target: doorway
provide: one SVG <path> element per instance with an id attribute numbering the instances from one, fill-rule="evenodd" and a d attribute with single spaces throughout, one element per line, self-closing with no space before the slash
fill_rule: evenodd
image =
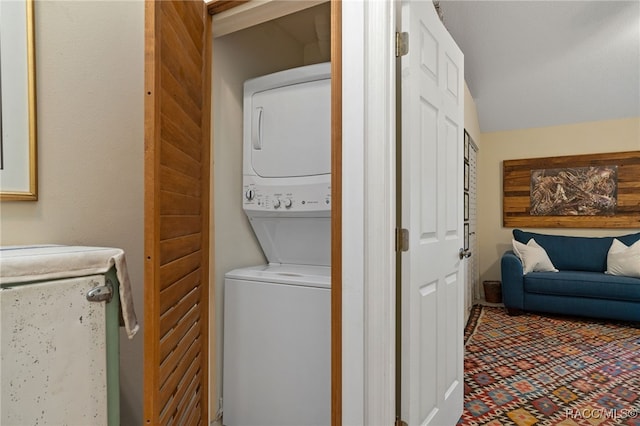
<path id="1" fill-rule="evenodd" d="M 212 377 L 216 378 L 215 383 L 211 383 L 212 405 L 211 410 L 219 414 L 222 394 L 222 368 L 224 277 L 225 273 L 237 268 L 265 264 L 266 260 L 242 208 L 242 114 L 243 84 L 245 80 L 283 70 L 331 60 L 331 3 L 325 1 L 308 8 L 310 2 L 306 2 L 304 9 L 235 30 L 228 20 L 243 21 L 246 14 L 251 12 L 231 10 L 234 14 L 214 16 L 213 23 L 212 123 L 212 152 L 213 202 L 211 239 L 214 248 L 210 261 L 215 267 L 211 277 L 216 292 L 210 308 L 214 315 L 212 326 L 216 335 L 211 338 L 211 352 L 215 354 L 215 363 L 212 367 Z M 299 7 L 299 2 L 278 2 L 293 7 Z M 280 10 L 272 13 L 279 15 L 285 13 Z M 216 25 L 222 30 L 216 32 Z"/>

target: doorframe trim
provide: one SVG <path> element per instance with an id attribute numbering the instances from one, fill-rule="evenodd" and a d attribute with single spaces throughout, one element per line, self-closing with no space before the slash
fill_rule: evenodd
<path id="1" fill-rule="evenodd" d="M 343 2 L 342 39 L 343 80 L 347 82 L 342 89 L 343 122 L 342 215 L 342 279 L 342 294 L 343 424 L 393 424 L 395 420 L 395 308 L 396 259 L 395 254 L 396 193 L 395 142 L 396 138 L 395 37 L 397 1 L 389 2 Z"/>
<path id="2" fill-rule="evenodd" d="M 391 402 L 395 399 L 396 331 L 396 266 L 395 242 L 396 210 L 396 76 L 394 2 L 366 2 L 366 27 L 365 61 L 366 101 L 365 118 L 366 122 L 365 139 L 365 281 L 367 288 L 365 306 L 366 341 L 365 377 L 369 379 L 365 424 L 392 424 L 395 420 L 395 404 Z"/>
<path id="3" fill-rule="evenodd" d="M 332 193 L 331 214 L 331 377 L 331 426 L 342 426 L 342 400 L 343 396 L 342 383 L 342 330 L 343 326 L 342 315 L 342 257 L 343 253 L 342 226 L 342 173 L 343 169 L 342 160 L 342 89 L 342 0 L 332 0 L 330 4 L 331 24 L 331 168 L 331 189 Z"/>

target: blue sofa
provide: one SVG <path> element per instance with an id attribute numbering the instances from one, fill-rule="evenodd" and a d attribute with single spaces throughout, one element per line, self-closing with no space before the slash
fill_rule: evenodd
<path id="1" fill-rule="evenodd" d="M 518 256 L 512 251 L 505 252 L 501 259 L 501 266 L 503 301 L 509 313 L 515 315 L 527 311 L 533 311 L 630 321 L 640 321 L 640 278 L 612 275 L 603 273 L 607 270 L 607 255 L 614 237 L 594 238 L 550 235 L 526 232 L 515 228 L 513 235 L 515 240 L 525 244 L 532 238 L 545 249 L 550 259 L 559 272 L 530 272 L 523 276 L 523 266 Z M 628 246 L 640 239 L 640 233 L 615 237 Z"/>

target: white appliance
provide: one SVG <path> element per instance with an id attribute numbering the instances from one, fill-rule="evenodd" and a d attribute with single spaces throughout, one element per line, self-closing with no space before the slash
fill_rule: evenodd
<path id="1" fill-rule="evenodd" d="M 243 185 L 243 207 L 269 264 L 231 271 L 225 275 L 223 382 L 223 423 L 227 426 L 297 426 L 330 424 L 330 211 L 331 207 L 330 110 L 330 64 L 324 63 L 279 72 L 247 81 L 244 88 Z"/>
<path id="2" fill-rule="evenodd" d="M 329 268 L 314 266 L 271 265 L 232 271 L 226 275 L 225 306 L 223 418 L 225 425 L 265 425 L 328 425 L 330 421 L 330 285 Z"/>
<path id="3" fill-rule="evenodd" d="M 269 263 L 287 263 L 330 266 L 331 151 L 330 146 L 330 64 L 324 63 L 284 71 L 247 81 L 244 86 L 243 171 L 244 209 Z"/>

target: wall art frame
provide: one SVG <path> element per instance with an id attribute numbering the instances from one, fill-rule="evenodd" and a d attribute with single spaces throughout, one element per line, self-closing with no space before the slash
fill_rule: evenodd
<path id="1" fill-rule="evenodd" d="M 464 216 L 463 220 L 466 221 L 464 222 L 469 221 L 470 215 L 470 200 L 469 193 L 465 192 L 463 196 L 464 200 L 463 206 L 464 210 Z"/>
<path id="2" fill-rule="evenodd" d="M 535 228 L 640 228 L 640 151 L 619 152 L 525 159 L 503 161 L 503 227 Z M 616 179 L 616 191 L 615 208 L 607 214 L 583 214 L 539 215 L 532 213 L 532 173 L 542 170 L 561 169 L 574 170 L 592 168 L 598 172 L 615 169 Z M 594 180 L 601 181 L 603 177 L 594 172 Z M 563 188 L 550 188 L 551 193 L 556 193 Z M 595 196 L 601 196 L 595 192 Z"/>
<path id="3" fill-rule="evenodd" d="M 35 59 L 35 37 L 34 0 L 19 0 L 7 2 L 0 2 L 0 155 L 0 201 L 37 201 L 37 149 Z"/>
<path id="4" fill-rule="evenodd" d="M 464 160 L 467 164 L 469 161 L 469 152 L 470 146 L 469 148 L 470 142 L 470 135 L 466 129 L 464 131 L 464 137 L 463 142 L 464 146 L 463 147 L 464 156 Z"/>
<path id="5" fill-rule="evenodd" d="M 464 164 L 464 176 L 463 174 L 464 182 L 464 191 L 469 191 L 470 185 L 470 165 L 467 161 Z"/>
<path id="6" fill-rule="evenodd" d="M 470 242 L 469 244 L 470 238 L 470 227 L 469 223 L 464 223 L 464 237 L 463 246 L 464 244 L 463 250 L 468 251 L 470 247 Z"/>

